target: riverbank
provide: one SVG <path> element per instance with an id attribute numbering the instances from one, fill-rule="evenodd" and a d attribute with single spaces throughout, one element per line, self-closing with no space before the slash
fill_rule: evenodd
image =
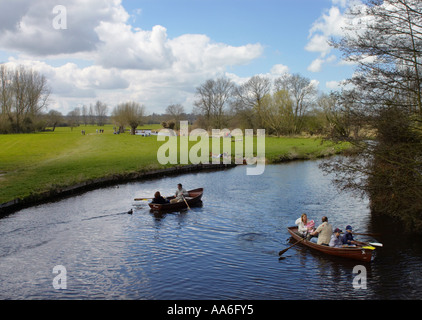
<path id="1" fill-rule="evenodd" d="M 115 184 L 127 181 L 157 177 L 163 174 L 182 173 L 187 170 L 222 169 L 215 165 L 191 166 L 183 167 L 175 165 L 160 165 L 157 160 L 157 150 L 165 142 L 158 142 L 156 136 L 145 137 L 126 134 L 114 135 L 112 126 L 104 126 L 104 133 L 97 133 L 97 126 L 86 126 L 72 131 L 68 128 L 57 128 L 55 132 L 49 132 L 36 134 L 0 135 L 0 212 L 9 211 L 13 208 L 35 204 L 42 201 L 50 201 L 67 194 L 100 187 L 104 185 Z M 267 163 L 276 163 L 295 160 L 315 159 L 341 153 L 347 146 L 324 142 L 320 139 L 283 137 L 266 137 L 266 157 Z M 81 134 L 81 129 L 85 130 L 85 135 Z M 234 153 L 234 141 L 231 148 Z M 196 143 L 191 141 L 190 146 Z"/>
<path id="2" fill-rule="evenodd" d="M 18 198 L 8 202 L 0 204 L 0 216 L 3 215 L 8 214 L 20 209 L 46 202 L 53 201 L 84 192 L 113 185 L 125 183 L 138 180 L 143 180 L 154 179 L 166 176 L 176 175 L 196 172 L 228 169 L 235 166 L 234 164 L 199 164 L 197 165 L 191 165 L 179 166 L 158 170 L 154 170 L 146 172 L 135 172 L 124 174 L 114 175 L 106 177 L 95 179 L 85 181 L 76 185 L 60 187 L 54 188 L 44 192 L 30 195 L 24 198 Z"/>

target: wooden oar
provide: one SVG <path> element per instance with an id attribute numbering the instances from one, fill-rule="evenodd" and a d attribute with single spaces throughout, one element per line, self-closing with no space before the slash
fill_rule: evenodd
<path id="1" fill-rule="evenodd" d="M 370 234 L 364 233 L 358 233 L 352 232 L 353 234 L 358 235 L 368 236 L 372 237 L 381 236 L 381 234 L 377 233 L 368 233 Z"/>
<path id="2" fill-rule="evenodd" d="M 151 200 L 155 198 L 135 198 L 134 201 L 138 201 Z"/>
<path id="3" fill-rule="evenodd" d="M 184 196 L 183 195 L 182 193 L 182 197 L 184 201 L 188 208 L 188 210 L 192 210 L 191 209 L 188 204 Z"/>
<path id="4" fill-rule="evenodd" d="M 304 238 L 300 240 L 295 243 L 289 247 L 279 252 L 279 256 L 283 255 L 283 254 L 291 248 L 293 247 L 304 240 L 306 239 Z"/>
<path id="5" fill-rule="evenodd" d="M 377 233 L 358 233 L 352 232 L 352 234 L 356 235 L 360 235 L 374 237 L 381 236 L 381 234 Z M 340 232 L 343 234 L 346 232 Z"/>
<path id="6" fill-rule="evenodd" d="M 378 247 L 383 247 L 383 244 L 382 243 L 374 242 L 363 242 L 355 240 L 355 242 L 361 245 L 369 246 Z"/>

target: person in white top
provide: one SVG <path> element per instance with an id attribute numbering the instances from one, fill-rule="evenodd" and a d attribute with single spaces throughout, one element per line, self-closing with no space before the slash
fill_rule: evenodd
<path id="1" fill-rule="evenodd" d="M 185 197 L 189 196 L 189 193 L 183 188 L 182 184 L 179 183 L 177 186 L 178 187 L 175 194 L 175 198 L 171 200 L 171 203 L 184 201 L 183 197 Z"/>
<path id="2" fill-rule="evenodd" d="M 305 213 L 303 213 L 300 218 L 298 218 L 295 222 L 295 223 L 298 227 L 298 231 L 302 236 L 306 236 L 306 235 L 308 231 L 307 226 L 306 226 L 308 222 L 307 219 L 307 214 Z"/>

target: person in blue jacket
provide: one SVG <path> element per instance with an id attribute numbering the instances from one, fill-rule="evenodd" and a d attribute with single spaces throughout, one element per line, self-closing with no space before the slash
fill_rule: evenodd
<path id="1" fill-rule="evenodd" d="M 356 245 L 356 241 L 354 241 L 354 238 L 352 232 L 352 226 L 348 225 L 347 227 L 346 225 L 346 231 L 344 235 L 342 237 L 342 243 L 345 245 Z"/>

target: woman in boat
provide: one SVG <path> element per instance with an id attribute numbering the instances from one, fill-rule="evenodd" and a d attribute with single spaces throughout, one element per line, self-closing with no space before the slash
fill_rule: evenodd
<path id="1" fill-rule="evenodd" d="M 307 223 L 308 223 L 307 218 L 307 214 L 305 213 L 303 213 L 300 218 L 298 218 L 295 222 L 295 223 L 298 227 L 298 233 L 303 237 L 305 237 L 306 236 L 308 232 Z"/>
<path id="2" fill-rule="evenodd" d="M 163 197 L 161 195 L 159 191 L 157 191 L 154 195 L 154 200 L 153 198 L 152 203 L 161 204 L 165 204 L 170 202 Z"/>

